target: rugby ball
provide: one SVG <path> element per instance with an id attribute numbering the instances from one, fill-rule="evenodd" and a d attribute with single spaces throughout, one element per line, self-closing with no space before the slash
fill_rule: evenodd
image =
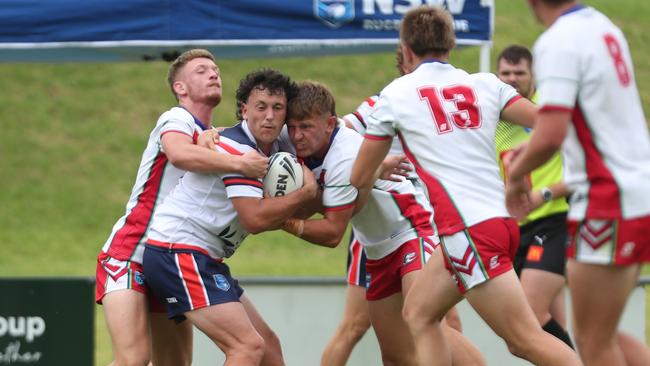
<path id="1" fill-rule="evenodd" d="M 264 191 L 272 197 L 283 196 L 302 187 L 303 183 L 303 173 L 302 168 L 296 157 L 292 154 L 287 152 L 279 152 L 272 155 L 269 160 L 268 171 L 263 180 Z"/>

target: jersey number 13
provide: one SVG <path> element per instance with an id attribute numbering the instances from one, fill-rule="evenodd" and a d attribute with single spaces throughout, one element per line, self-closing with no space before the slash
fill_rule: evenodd
<path id="1" fill-rule="evenodd" d="M 427 86 L 418 88 L 420 99 L 426 101 L 439 134 L 447 133 L 453 131 L 453 125 L 463 129 L 476 129 L 481 127 L 481 115 L 479 107 L 476 104 L 476 98 L 473 90 L 469 87 L 461 85 L 455 85 L 442 88 Z M 455 105 L 455 110 L 450 110 L 446 109 L 442 101 L 450 102 Z"/>

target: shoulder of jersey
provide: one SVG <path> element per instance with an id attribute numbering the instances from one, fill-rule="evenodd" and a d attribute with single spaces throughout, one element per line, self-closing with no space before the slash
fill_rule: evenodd
<path id="1" fill-rule="evenodd" d="M 185 109 L 177 106 L 173 107 L 162 114 L 157 122 L 159 123 L 167 121 L 171 119 L 181 120 L 182 121 L 193 124 L 194 122 L 194 117 Z"/>

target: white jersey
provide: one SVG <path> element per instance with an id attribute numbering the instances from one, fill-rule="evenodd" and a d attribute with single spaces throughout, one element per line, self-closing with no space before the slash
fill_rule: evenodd
<path id="1" fill-rule="evenodd" d="M 228 258 L 234 253 L 248 233 L 242 227 L 231 199 L 238 197 L 248 197 L 263 198 L 263 185 L 261 179 L 251 178 L 232 173 L 209 173 L 187 172 L 155 213 L 148 239 L 161 243 L 176 244 L 203 249 L 213 258 Z M 219 152 L 234 155 L 239 155 L 258 148 L 245 120 L 238 124 L 221 132 L 217 148 Z M 286 142 L 275 141 L 273 151 L 278 152 L 281 146 L 286 151 Z"/>
<path id="2" fill-rule="evenodd" d="M 395 80 L 383 90 L 368 123 L 366 138 L 375 139 L 386 139 L 398 134 L 406 154 L 415 166 L 417 174 L 427 187 L 435 213 L 434 220 L 440 235 L 449 235 L 491 218 L 509 216 L 504 204 L 504 187 L 497 162 L 494 138 L 501 111 L 514 101 L 520 98 L 515 89 L 499 80 L 495 75 L 487 73 L 470 74 L 449 64 L 433 60 L 424 62 L 413 72 Z"/>
<path id="3" fill-rule="evenodd" d="M 636 84 L 628 45 L 621 31 L 605 15 L 590 7 L 578 6 L 567 11 L 541 36 L 534 47 L 535 73 L 541 110 L 564 110 L 572 112 L 572 123 L 563 147 L 567 163 L 566 181 L 574 192 L 570 203 L 569 218 L 573 220 L 619 218 L 629 219 L 650 214 L 650 139 Z"/>
<path id="4" fill-rule="evenodd" d="M 162 135 L 169 132 L 180 132 L 192 137 L 195 143 L 200 132 L 206 128 L 203 124 L 184 108 L 180 107 L 175 107 L 161 115 L 151 133 L 138 170 L 136 180 L 126 207 L 126 213 L 117 222 L 114 226 L 111 234 L 101 250 L 117 260 L 141 263 L 144 249 L 143 244 L 147 236 L 152 215 L 158 205 L 178 182 L 185 171 L 177 168 L 169 162 L 162 147 L 161 140 Z"/>
<path id="5" fill-rule="evenodd" d="M 351 123 L 353 127 L 359 134 L 364 135 L 366 131 L 367 127 L 366 121 L 370 116 L 379 97 L 378 94 L 367 98 L 361 103 L 355 111 L 344 116 L 345 119 Z M 404 150 L 398 138 L 394 138 L 391 145 L 388 155 L 404 155 Z M 413 169 L 408 174 L 408 179 L 418 179 L 417 175 Z"/>
<path id="6" fill-rule="evenodd" d="M 396 182 L 377 180 L 367 203 L 351 220 L 355 237 L 364 247 L 367 257 L 371 259 L 379 259 L 389 254 L 407 241 L 420 237 L 430 237 L 434 235 L 432 224 L 432 212 L 429 203 L 424 195 L 416 189 L 410 181 Z M 346 128 L 336 128 L 325 158 L 321 161 L 309 159 L 304 161 L 314 173 L 323 189 L 323 203 L 326 211 L 342 210 L 353 207 L 357 196 L 357 190 L 350 183 L 351 171 L 363 138 L 355 132 Z"/>

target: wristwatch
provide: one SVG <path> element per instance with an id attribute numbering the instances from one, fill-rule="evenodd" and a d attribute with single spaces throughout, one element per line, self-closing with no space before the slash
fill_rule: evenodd
<path id="1" fill-rule="evenodd" d="M 549 202 L 553 200 L 553 194 L 550 188 L 546 187 L 540 189 L 540 191 L 542 198 L 544 202 Z"/>

